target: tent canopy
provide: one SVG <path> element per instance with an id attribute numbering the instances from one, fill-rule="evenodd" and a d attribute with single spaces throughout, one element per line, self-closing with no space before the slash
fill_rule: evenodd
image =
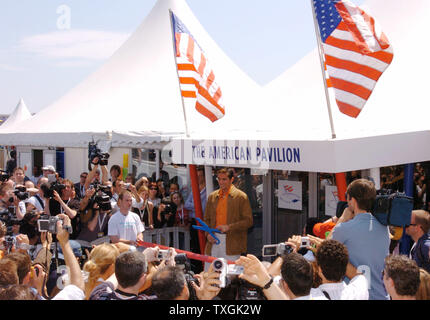
<path id="1" fill-rule="evenodd" d="M 337 138 L 332 139 L 319 57 L 317 48 L 307 55 L 269 84 L 265 86 L 254 107 L 260 105 L 262 111 L 243 127 L 240 121 L 236 121 L 236 126 L 215 135 L 210 131 L 202 132 L 189 139 L 173 139 L 176 141 L 182 141 L 182 145 L 175 145 L 180 151 L 176 153 L 177 159 L 189 163 L 201 163 L 202 158 L 192 159 L 191 154 L 194 149 L 186 149 L 206 144 L 206 149 L 224 144 L 228 146 L 252 146 L 250 151 L 256 153 L 257 145 L 282 151 L 290 148 L 300 150 L 300 163 L 282 161 L 276 156 L 264 163 L 257 161 L 248 161 L 242 162 L 237 159 L 218 159 L 217 165 L 227 164 L 232 165 L 297 170 L 302 171 L 339 172 L 430 160 L 430 150 L 425 147 L 430 140 L 430 110 L 427 106 L 427 97 L 428 77 L 430 73 L 429 42 L 425 41 L 430 24 L 430 0 L 392 0 L 388 2 L 374 0 L 369 0 L 361 7 L 377 20 L 394 48 L 394 60 L 378 81 L 373 92 L 360 115 L 355 119 L 340 113 L 333 96 L 330 97 L 335 130 Z M 213 159 L 205 159 L 207 164 L 213 164 Z M 218 140 L 212 143 L 210 139 Z"/>
<path id="2" fill-rule="evenodd" d="M 2 129 L 7 128 L 9 128 L 15 125 L 32 117 L 32 116 L 23 99 L 21 97 L 17 105 L 14 110 L 9 116 L 7 119 L 1 126 Z"/>
<path id="3" fill-rule="evenodd" d="M 112 146 L 141 146 L 148 144 L 162 143 L 177 135 L 185 134 L 184 113 L 174 55 L 172 30 L 169 9 L 173 11 L 185 24 L 205 52 L 215 71 L 217 81 L 221 86 L 228 115 L 218 121 L 220 125 L 236 115 L 233 106 L 246 100 L 252 92 L 256 92 L 260 87 L 240 70 L 222 51 L 210 37 L 193 14 L 184 0 L 159 0 L 140 26 L 103 66 L 57 101 L 42 110 L 33 117 L 17 126 L 0 129 L 0 145 L 11 145 L 75 147 L 84 147 L 92 140 L 112 140 Z M 212 123 L 194 109 L 194 101 L 190 99 L 185 105 L 189 130 L 198 132 Z"/>

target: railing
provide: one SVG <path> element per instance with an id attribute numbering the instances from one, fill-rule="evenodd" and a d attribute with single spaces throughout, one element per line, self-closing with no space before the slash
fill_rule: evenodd
<path id="1" fill-rule="evenodd" d="M 150 229 L 146 229 L 143 233 L 144 241 L 158 244 L 183 250 L 190 251 L 190 236 L 188 228 L 180 227 L 169 227 L 167 228 Z"/>

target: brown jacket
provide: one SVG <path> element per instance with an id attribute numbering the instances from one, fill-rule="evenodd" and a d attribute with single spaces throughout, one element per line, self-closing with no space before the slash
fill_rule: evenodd
<path id="1" fill-rule="evenodd" d="M 247 231 L 253 224 L 252 210 L 247 195 L 243 192 L 232 185 L 227 200 L 227 225 L 229 226 L 229 230 L 226 234 L 226 255 L 239 255 L 247 252 Z M 211 228 L 216 228 L 216 209 L 219 197 L 219 190 L 216 190 L 209 195 L 205 211 L 204 222 Z M 212 247 L 211 243 L 206 241 L 205 254 L 210 255 Z"/>

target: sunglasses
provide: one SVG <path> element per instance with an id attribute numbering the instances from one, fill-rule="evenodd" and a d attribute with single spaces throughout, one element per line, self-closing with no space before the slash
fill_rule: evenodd
<path id="1" fill-rule="evenodd" d="M 148 190 L 159 190 L 156 188 L 151 188 Z"/>

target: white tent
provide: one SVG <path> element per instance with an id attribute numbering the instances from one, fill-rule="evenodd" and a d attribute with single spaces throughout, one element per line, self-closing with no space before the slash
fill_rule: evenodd
<path id="1" fill-rule="evenodd" d="M 9 116 L 6 120 L 1 126 L 2 129 L 11 127 L 23 121 L 28 119 L 32 116 L 23 99 L 21 97 L 19 101 L 19 102 L 12 113 Z"/>
<path id="2" fill-rule="evenodd" d="M 232 106 L 252 100 L 251 93 L 259 91 L 259 86 L 240 70 L 222 51 L 205 31 L 184 0 L 159 0 L 141 25 L 112 57 L 99 69 L 57 101 L 42 110 L 33 117 L 17 126 L 12 126 L 3 131 L 0 127 L 0 144 L 7 145 L 73 147 L 86 147 L 91 140 L 111 140 L 112 147 L 142 147 L 148 144 L 154 145 L 168 141 L 170 137 L 185 134 L 185 122 L 174 55 L 172 30 L 169 9 L 173 11 L 185 24 L 205 52 L 215 71 L 217 81 L 221 86 L 228 115 L 218 121 L 220 126 L 238 115 Z M 190 132 L 207 127 L 210 121 L 195 111 L 193 101 L 189 101 L 186 105 L 188 125 Z"/>
<path id="3" fill-rule="evenodd" d="M 195 135 L 190 139 L 175 139 L 173 148 L 177 150 L 173 160 L 188 163 L 225 164 L 252 167 L 306 171 L 339 172 L 430 160 L 430 149 L 426 147 L 430 140 L 430 111 L 427 93 L 430 60 L 427 55 L 430 50 L 430 43 L 425 40 L 430 26 L 430 0 L 392 0 L 388 1 L 369 0 L 363 8 L 378 21 L 393 46 L 394 52 L 394 60 L 379 80 L 373 93 L 357 119 L 350 118 L 340 113 L 333 98 L 331 100 L 335 129 L 337 138 L 332 140 L 318 53 L 316 49 L 306 56 L 276 79 L 266 86 L 260 99 L 261 110 L 255 121 L 248 123 L 246 128 L 237 126 L 216 135 L 217 141 L 198 141 L 215 138 L 212 133 L 206 132 Z M 224 145 L 230 148 L 230 154 L 241 150 L 238 146 L 251 153 L 249 157 L 228 157 L 228 153 L 216 159 L 210 157 L 209 151 L 215 147 Z M 205 155 L 192 153 L 201 146 L 206 150 Z M 301 156 L 294 160 L 292 156 L 294 151 Z M 267 153 L 262 160 L 263 148 Z"/>

